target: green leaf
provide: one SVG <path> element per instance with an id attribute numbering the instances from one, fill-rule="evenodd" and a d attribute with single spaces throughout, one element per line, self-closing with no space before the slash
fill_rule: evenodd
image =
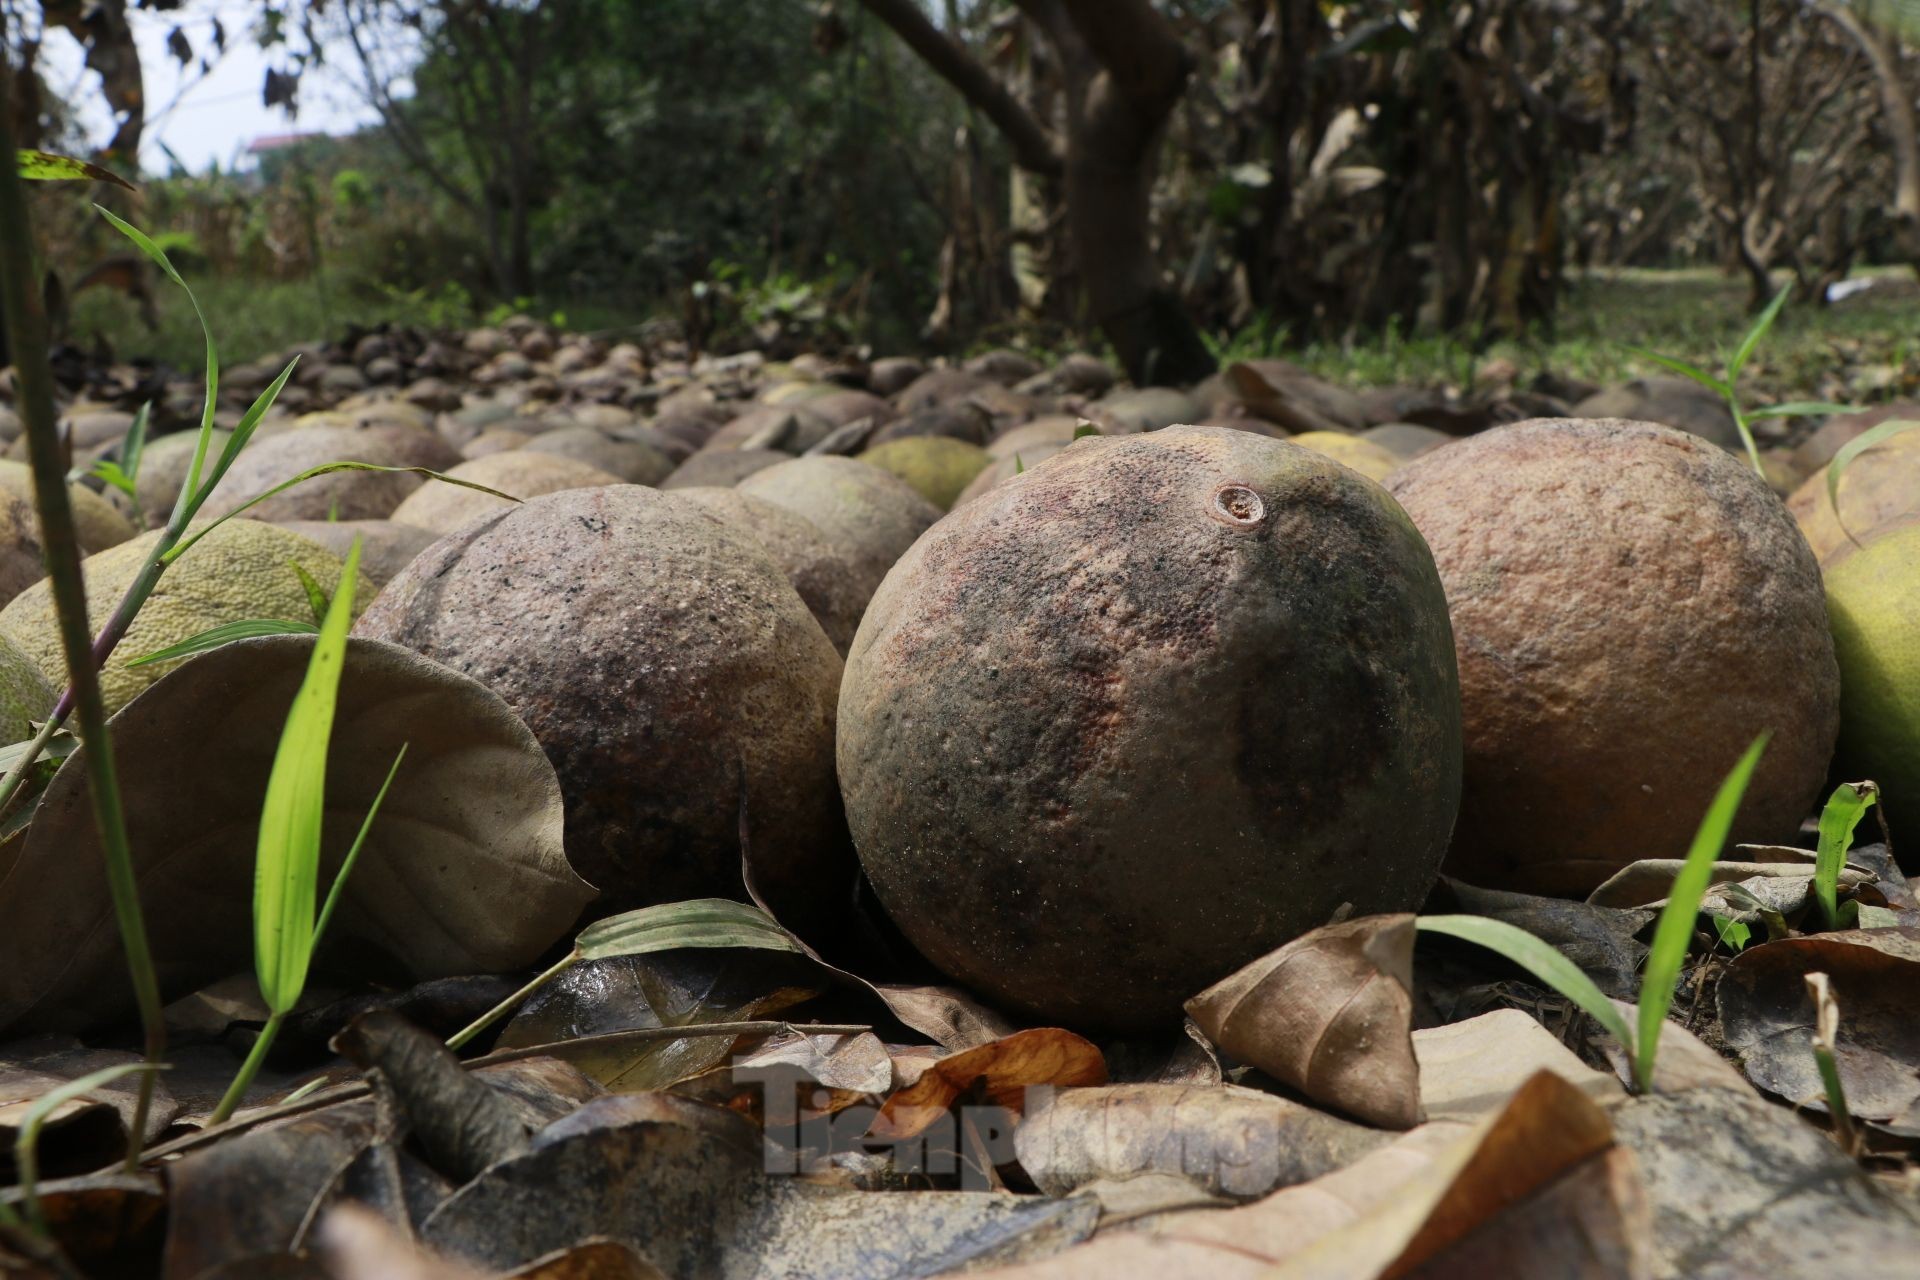
<path id="1" fill-rule="evenodd" d="M 1839 485 L 1844 471 L 1863 453 L 1886 440 L 1911 429 L 1920 428 L 1920 420 L 1895 419 L 1875 426 L 1846 444 L 1835 455 L 1827 467 L 1826 478 L 1826 490 L 1830 506 L 1843 531 L 1857 547 L 1858 541 L 1846 527 L 1838 506 Z"/>
<path id="2" fill-rule="evenodd" d="M 1852 844 L 1857 825 L 1877 799 L 1877 785 L 1871 781 L 1842 783 L 1834 790 L 1820 816 L 1814 887 L 1827 927 L 1833 929 L 1839 926 L 1837 894 L 1838 878 Z"/>
<path id="3" fill-rule="evenodd" d="M 142 656 L 127 663 L 128 668 L 186 657 L 214 649 L 235 641 L 262 636 L 294 634 L 315 635 L 321 629 L 315 624 L 298 620 L 260 619 L 245 619 L 222 624 L 167 647 Z"/>
<path id="4" fill-rule="evenodd" d="M 152 404 L 149 399 L 140 406 L 126 435 L 121 452 L 120 467 L 130 484 L 136 481 L 148 436 Z"/>
<path id="5" fill-rule="evenodd" d="M 15 1173 L 28 1218 L 44 1233 L 46 1225 L 37 1198 L 38 1167 L 37 1145 L 41 1131 L 48 1117 L 59 1107 L 109 1083 L 136 1072 L 163 1069 L 163 1064 L 137 1063 L 121 1064 L 100 1069 L 63 1084 L 34 1100 L 18 1122 L 14 1151 Z"/>
<path id="6" fill-rule="evenodd" d="M 167 276 L 186 293 L 203 335 L 206 357 L 203 411 L 196 450 L 175 509 L 175 520 L 197 508 L 193 495 L 201 492 L 199 482 L 206 449 L 211 438 L 218 386 L 219 365 L 216 345 L 209 325 L 196 297 L 163 251 L 145 234 L 97 203 L 95 209 L 162 269 Z"/>
<path id="7" fill-rule="evenodd" d="M 1702 899 L 1744 793 L 1771 735 L 1768 731 L 1757 737 L 1725 778 L 1695 834 L 1689 852 L 1670 889 L 1668 900 L 1660 915 L 1643 975 L 1638 1008 L 1638 1030 L 1634 1067 L 1636 1082 L 1643 1093 L 1651 1089 L 1658 1042 L 1691 940 Z"/>
<path id="8" fill-rule="evenodd" d="M 1016 451 L 1015 460 L 1015 475 L 1024 474 L 1024 464 L 1020 454 Z"/>
<path id="9" fill-rule="evenodd" d="M 1475 915 L 1422 916 L 1415 921 L 1418 930 L 1459 938 L 1487 948 L 1527 970 L 1593 1018 L 1631 1052 L 1635 1040 L 1624 1016 L 1581 969 L 1555 948 L 1529 932 L 1502 921 Z"/>
<path id="10" fill-rule="evenodd" d="M 1076 440 L 1090 436 L 1097 436 L 1101 434 L 1100 429 L 1091 422 L 1081 422 L 1075 426 L 1071 439 Z"/>
<path id="11" fill-rule="evenodd" d="M 250 441 L 265 414 L 275 401 L 300 360 L 296 355 L 243 415 L 222 450 L 204 484 L 199 487 L 192 501 L 189 516 L 198 511 Z"/>
<path id="12" fill-rule="evenodd" d="M 295 1006 L 303 990 L 315 942 L 315 915 L 326 784 L 326 761 L 343 665 L 361 548 L 356 538 L 312 653 L 306 675 L 289 712 L 271 770 L 262 809 L 256 857 L 254 911 L 256 969 L 261 994 L 271 1012 L 282 1016 Z"/>
<path id="13" fill-rule="evenodd" d="M 46 759 L 57 761 L 71 754 L 79 746 L 79 739 L 69 731 L 63 729 L 56 732 L 41 748 L 37 754 Z M 34 746 L 30 740 L 0 747 L 0 773 L 10 769 Z"/>
<path id="14" fill-rule="evenodd" d="M 590 925 L 578 935 L 575 948 L 577 959 L 596 959 L 643 954 L 680 948 L 753 948 L 804 953 L 801 947 L 785 929 L 757 907 L 725 899 L 696 899 L 643 908 L 616 915 Z"/>
<path id="15" fill-rule="evenodd" d="M 273 487 L 198 529 L 190 537 L 185 538 L 162 557 L 165 562 L 170 563 L 186 553 L 195 543 L 228 520 L 241 515 L 254 506 L 309 479 L 322 475 L 344 470 L 418 474 L 430 479 L 474 490 L 518 504 L 521 499 L 486 486 L 421 467 L 397 467 L 350 461 L 338 461 L 311 468 Z"/>
<path id="16" fill-rule="evenodd" d="M 17 171 L 20 177 L 37 181 L 83 180 L 104 181 L 131 191 L 138 190 L 132 184 L 111 171 L 86 161 L 32 149 L 18 149 L 17 154 Z"/>
<path id="17" fill-rule="evenodd" d="M 1857 412 L 1857 407 L 1827 402 L 1806 401 L 1802 402 L 1790 402 L 1749 411 L 1747 415 L 1749 419 L 1809 416 L 1842 415 Z"/>
<path id="18" fill-rule="evenodd" d="M 318 624 L 324 620 L 329 604 L 327 594 L 313 575 L 297 562 L 289 560 L 289 564 L 300 581 L 307 599 L 314 622 Z"/>
<path id="19" fill-rule="evenodd" d="M 1718 941 L 1732 951 L 1737 953 L 1743 950 L 1751 938 L 1751 928 L 1743 922 L 1710 915 L 1709 919 L 1715 929 Z"/>
<path id="20" fill-rule="evenodd" d="M 110 459 L 103 458 L 94 462 L 87 473 L 99 478 L 131 499 L 135 497 L 136 488 L 134 478 L 128 475 L 119 464 Z"/>
<path id="21" fill-rule="evenodd" d="M 382 804 L 404 760 L 409 744 L 403 744 L 379 790 L 370 805 L 363 823 L 343 860 L 314 927 L 314 947 L 318 947 L 349 874 L 355 864 Z"/>
<path id="22" fill-rule="evenodd" d="M 1791 282 L 1781 288 L 1748 331 L 1726 370 L 1726 383 L 1730 386 L 1734 383 L 1760 342 L 1771 329 L 1791 293 L 1794 286 Z"/>
<path id="23" fill-rule="evenodd" d="M 1705 386 L 1724 397 L 1731 396 L 1731 389 L 1718 378 L 1682 361 L 1637 346 L 1627 345 L 1626 350 Z"/>

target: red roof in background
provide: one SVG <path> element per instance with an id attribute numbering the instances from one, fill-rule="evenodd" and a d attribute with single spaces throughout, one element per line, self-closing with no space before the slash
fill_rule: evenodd
<path id="1" fill-rule="evenodd" d="M 246 146 L 247 154 L 256 154 L 273 151 L 296 145 L 302 142 L 327 136 L 320 132 L 298 132 L 285 134 L 263 135 L 255 138 Z"/>

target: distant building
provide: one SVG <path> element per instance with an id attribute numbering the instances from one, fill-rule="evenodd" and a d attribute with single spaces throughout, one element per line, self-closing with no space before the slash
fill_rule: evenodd
<path id="1" fill-rule="evenodd" d="M 286 164 L 302 154 L 322 151 L 334 140 L 325 132 L 310 131 L 257 136 L 247 143 L 235 163 L 234 172 L 241 174 L 257 174 L 264 180 L 271 181 Z"/>

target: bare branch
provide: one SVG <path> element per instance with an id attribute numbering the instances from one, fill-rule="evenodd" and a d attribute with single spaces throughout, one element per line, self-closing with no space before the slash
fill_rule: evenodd
<path id="1" fill-rule="evenodd" d="M 1005 87 L 960 44 L 934 26 L 914 0 L 860 0 L 863 5 L 902 39 L 933 71 L 959 91 L 965 99 L 991 121 L 1011 146 L 1015 162 L 1025 169 L 1044 175 L 1057 175 L 1063 166 L 1059 143 Z"/>

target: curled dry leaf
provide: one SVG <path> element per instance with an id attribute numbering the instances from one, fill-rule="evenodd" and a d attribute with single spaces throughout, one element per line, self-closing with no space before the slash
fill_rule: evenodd
<path id="1" fill-rule="evenodd" d="M 410 748 L 331 922 L 317 968 L 402 982 L 527 966 L 570 927 L 593 891 L 572 873 L 561 850 L 562 808 L 556 776 L 531 734 L 499 697 L 474 680 L 392 644 L 356 639 L 349 644 L 329 758 L 322 883 L 329 883 L 403 742 Z M 252 964 L 251 896 L 260 801 L 282 727 L 313 642 L 308 637 L 268 637 L 234 643 L 198 657 L 158 681 L 111 721 L 138 884 L 164 989 L 176 994 Z M 0 1026 L 79 1028 L 124 1015 L 131 1001 L 88 795 L 83 749 L 68 759 L 48 789 L 20 858 L 0 887 Z"/>
<path id="2" fill-rule="evenodd" d="M 1551 1072 L 1540 1072 L 1515 1092 L 1505 1107 L 1476 1127 L 1446 1120 L 1422 1125 L 1336 1172 L 1243 1206 L 1219 1210 L 1192 1210 L 1148 1218 L 1039 1262 L 978 1274 L 1000 1280 L 1164 1280 L 1171 1276 L 1206 1276 L 1210 1280 L 1247 1280 L 1274 1275 L 1368 1277 L 1405 1275 L 1481 1229 L 1498 1229 L 1507 1210 L 1608 1153 L 1613 1144 L 1606 1115 L 1589 1097 Z M 1343 1243 L 1314 1252 L 1312 1265 L 1277 1271 L 1340 1232 Z M 1504 1274 L 1549 1274 L 1538 1268 Z"/>
<path id="3" fill-rule="evenodd" d="M 1411 1035 L 1414 926 L 1410 913 L 1367 917 L 1320 927 L 1242 969 L 1187 1002 L 1186 1010 L 1203 1032 L 1230 1055 L 1321 1102 L 1382 1127 L 1406 1129 L 1420 1122 L 1418 1071 Z"/>
<path id="4" fill-rule="evenodd" d="M 918 1136 L 939 1120 L 964 1094 L 977 1089 L 979 1101 L 1022 1115 L 1028 1089 L 1041 1086 L 1074 1087 L 1101 1085 L 1107 1082 L 1106 1064 L 1097 1046 L 1079 1036 L 1059 1028 L 1034 1028 L 934 1062 L 913 1084 L 896 1092 L 884 1103 L 869 1132 L 878 1139 L 902 1139 Z"/>
<path id="5" fill-rule="evenodd" d="M 1665 1280 L 1800 1275 L 1891 1279 L 1912 1275 L 1920 1241 L 1920 1209 L 1870 1176 L 1829 1137 L 1782 1108 L 1752 1096 L 1718 1089 L 1636 1097 L 1610 1113 L 1620 1142 L 1634 1153 L 1654 1216 L 1652 1274 Z"/>
<path id="6" fill-rule="evenodd" d="M 1617 1078 L 1587 1065 L 1534 1018 L 1517 1009 L 1500 1009 L 1456 1023 L 1418 1030 L 1412 1036 L 1420 1071 L 1421 1104 L 1431 1120 L 1480 1121 L 1503 1109 L 1520 1087 L 1540 1071 L 1549 1071 L 1606 1107 L 1627 1097 Z"/>
<path id="7" fill-rule="evenodd" d="M 764 1174 L 761 1154 L 684 1124 L 643 1122 L 590 1130 L 537 1148 L 494 1167 L 455 1194 L 427 1220 L 421 1235 L 426 1244 L 495 1271 L 508 1270 L 593 1239 L 630 1244 L 669 1276 L 725 1276 L 740 1280 L 808 1275 L 853 1280 L 926 1276 L 985 1259 L 1015 1259 L 1052 1252 L 1087 1236 L 1097 1218 L 1098 1206 L 1083 1200 L 1056 1201 L 983 1192 L 861 1192 Z"/>
<path id="8" fill-rule="evenodd" d="M 890 1012 L 904 1025 L 926 1036 L 944 1048 L 955 1053 L 981 1046 L 1014 1033 L 1016 1027 L 1011 1021 L 964 992 L 951 987 L 892 984 L 875 984 L 873 988 Z"/>
<path id="9" fill-rule="evenodd" d="M 1317 1178 L 1347 1165 L 1389 1140 L 1377 1131 L 1273 1095 L 1235 1086 L 1129 1084 L 1058 1091 L 1028 1113 L 1014 1135 L 1019 1163 L 1040 1190 L 1054 1196 L 1066 1195 L 1094 1181 L 1157 1174 L 1179 1174 L 1209 1194 L 1247 1200 Z"/>
<path id="10" fill-rule="evenodd" d="M 1824 1092 L 1813 1050 L 1817 1011 L 1804 983 L 1807 973 L 1825 972 L 1843 1015 L 1838 1029 L 1836 1063 L 1850 1112 L 1856 1120 L 1869 1121 L 1907 1137 L 1920 1137 L 1920 1078 L 1913 1065 L 1920 1061 L 1920 928 L 1893 928 L 1836 932 L 1780 941 L 1748 949 L 1730 964 L 1716 994 L 1724 1035 L 1753 1084 L 1794 1104 L 1825 1111 Z"/>

